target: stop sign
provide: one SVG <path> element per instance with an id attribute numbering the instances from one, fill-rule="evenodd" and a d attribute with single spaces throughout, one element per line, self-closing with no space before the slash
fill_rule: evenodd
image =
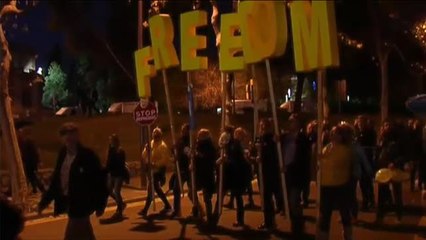
<path id="1" fill-rule="evenodd" d="M 135 122 L 136 122 L 141 125 L 146 126 L 153 124 L 158 117 L 158 112 L 157 108 L 154 103 L 150 102 L 147 103 L 142 105 L 143 104 L 138 104 L 135 109 L 133 115 Z"/>

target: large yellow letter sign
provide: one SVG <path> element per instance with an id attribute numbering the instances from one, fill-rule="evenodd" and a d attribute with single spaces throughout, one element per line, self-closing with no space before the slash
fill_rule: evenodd
<path id="1" fill-rule="evenodd" d="M 285 53 L 287 42 L 287 21 L 285 9 L 286 9 L 284 1 L 242 1 L 239 6 L 239 11 L 241 26 L 244 59 L 245 63 L 254 63 L 259 62 L 267 58 L 280 56 Z"/>
<path id="2" fill-rule="evenodd" d="M 219 52 L 219 67 L 221 71 L 236 71 L 244 69 L 244 60 L 242 56 L 233 56 L 238 52 L 242 51 L 242 36 L 235 36 L 236 31 L 238 31 L 240 26 L 238 13 L 229 13 L 227 14 L 221 14 L 221 40 Z"/>
<path id="3" fill-rule="evenodd" d="M 164 69 L 180 65 L 173 43 L 174 35 L 173 22 L 168 14 L 162 14 L 153 16 L 149 20 L 149 26 L 151 36 L 151 40 L 153 55 L 154 57 L 155 67 L 157 70 Z"/>
<path id="4" fill-rule="evenodd" d="M 197 27 L 207 26 L 207 12 L 198 10 L 181 14 L 180 19 L 181 43 L 181 71 L 191 71 L 198 70 L 207 69 L 208 65 L 207 57 L 197 57 L 197 49 L 203 49 L 207 47 L 207 43 L 206 36 L 197 36 L 196 31 Z"/>
<path id="5" fill-rule="evenodd" d="M 150 78 L 155 76 L 156 72 L 154 66 L 148 63 L 153 60 L 152 48 L 150 46 L 142 49 L 137 50 L 134 54 L 137 80 L 138 91 L 139 97 L 143 98 L 147 98 L 151 96 Z"/>
<path id="6" fill-rule="evenodd" d="M 309 71 L 318 68 L 324 68 L 330 66 L 339 66 L 339 57 L 337 41 L 336 24 L 334 8 L 334 1 L 293 1 L 291 4 L 291 13 L 294 51 L 296 71 Z"/>

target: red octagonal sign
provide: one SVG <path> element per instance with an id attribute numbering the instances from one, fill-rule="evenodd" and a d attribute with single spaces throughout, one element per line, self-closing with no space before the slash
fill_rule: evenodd
<path id="1" fill-rule="evenodd" d="M 134 111 L 133 115 L 135 122 L 136 122 L 141 125 L 146 126 L 152 125 L 158 117 L 158 112 L 157 108 L 154 103 L 150 102 L 147 103 L 142 105 L 143 104 L 138 104 Z"/>

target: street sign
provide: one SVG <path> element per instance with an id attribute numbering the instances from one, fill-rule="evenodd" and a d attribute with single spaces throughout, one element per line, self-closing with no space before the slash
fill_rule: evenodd
<path id="1" fill-rule="evenodd" d="M 157 108 L 155 104 L 151 102 L 141 102 L 141 103 L 137 105 L 134 111 L 133 115 L 135 122 L 143 126 L 148 126 L 153 124 L 158 117 L 158 112 Z"/>

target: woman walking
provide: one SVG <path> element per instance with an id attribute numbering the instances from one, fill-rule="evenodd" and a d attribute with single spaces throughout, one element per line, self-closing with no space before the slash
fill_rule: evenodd
<path id="1" fill-rule="evenodd" d="M 123 210 L 126 208 L 126 204 L 124 203 L 122 198 L 121 193 L 122 186 L 124 181 L 128 181 L 128 175 L 126 167 L 126 156 L 124 151 L 121 147 L 119 138 L 115 133 L 109 137 L 110 143 L 108 153 L 106 170 L 107 170 L 109 179 L 108 184 L 110 195 L 115 201 L 117 205 L 116 213 L 113 216 L 113 218 L 122 218 L 123 214 Z"/>
<path id="2" fill-rule="evenodd" d="M 209 224 L 214 224 L 213 212 L 212 201 L 212 196 L 215 190 L 215 167 L 218 154 L 211 137 L 210 131 L 206 129 L 202 129 L 198 132 L 197 137 L 195 163 L 197 187 L 197 191 L 198 189 L 202 190 L 206 210 L 207 220 Z"/>

